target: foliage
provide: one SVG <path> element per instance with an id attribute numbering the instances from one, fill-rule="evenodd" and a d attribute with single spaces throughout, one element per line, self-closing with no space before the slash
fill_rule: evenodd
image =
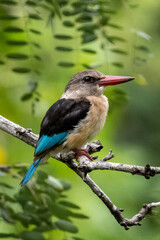
<path id="1" fill-rule="evenodd" d="M 73 239 L 71 233 L 75 235 L 78 231 L 78 229 L 73 223 L 73 218 L 85 219 L 89 217 L 76 211 L 80 209 L 79 206 L 67 200 L 66 197 L 65 192 L 71 188 L 70 184 L 60 180 L 54 178 L 43 171 L 38 171 L 37 177 L 32 180 L 29 184 L 24 187 L 20 188 L 15 192 L 14 186 L 9 183 L 5 183 L 4 179 L 9 178 L 16 178 L 19 182 L 19 177 L 24 175 L 24 172 L 26 172 L 26 168 L 24 165 L 16 164 L 10 168 L 9 172 L 6 172 L 4 176 L 1 176 L 0 187 L 1 185 L 0 198 L 0 211 L 1 221 L 14 226 L 19 225 L 20 231 L 13 232 L 9 233 L 0 233 L 0 238 L 9 238 L 9 237 L 27 240 L 30 239 L 48 239 L 48 234 L 54 236 L 54 231 L 58 232 L 67 239 Z"/>
<path id="2" fill-rule="evenodd" d="M 4 1 L 0 1 L 1 10 L 0 21 L 2 25 L 2 29 L 4 44 L 7 44 L 7 51 L 1 56 L 0 61 L 1 65 L 7 64 L 9 69 L 15 74 L 24 74 L 29 76 L 28 89 L 21 98 L 22 101 L 32 100 L 32 109 L 34 112 L 35 104 L 39 100 L 40 94 L 38 91 L 38 79 L 42 72 L 42 65 L 46 64 L 43 59 L 41 40 L 46 31 L 46 26 L 43 30 L 42 26 L 45 24 L 50 30 L 53 35 L 53 41 L 54 49 L 52 54 L 58 56 L 55 60 L 59 67 L 66 69 L 75 67 L 82 68 L 97 68 L 105 64 L 106 61 L 101 58 L 101 62 L 97 62 L 99 52 L 103 55 L 112 56 L 112 58 L 107 60 L 112 65 L 119 68 L 124 67 L 124 60 L 130 52 L 127 47 L 127 40 L 123 33 L 123 26 L 114 22 L 115 16 L 122 6 L 122 2 L 117 3 L 116 0 L 111 1 L 95 0 L 74 0 L 70 1 L 64 0 L 26 0 L 22 1 L 14 0 Z M 146 62 L 150 51 L 144 40 L 141 45 L 135 44 L 132 46 L 134 51 L 133 64 L 140 66 Z M 149 40 L 150 38 L 147 34 L 132 28 L 132 32 L 139 38 Z M 125 1 L 129 8 L 134 9 L 138 5 L 131 4 L 126 0 Z M 21 14 L 18 14 L 18 9 L 21 9 Z M 140 77 L 138 82 L 142 83 Z M 93 43 L 97 45 L 96 49 Z M 57 31 L 57 26 L 59 30 Z"/>

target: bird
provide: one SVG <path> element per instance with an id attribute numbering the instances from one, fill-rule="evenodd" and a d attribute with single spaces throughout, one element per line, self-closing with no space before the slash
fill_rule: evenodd
<path id="1" fill-rule="evenodd" d="M 71 151 L 75 152 L 75 158 L 77 159 L 81 156 L 86 156 L 91 162 L 93 159 L 85 149 L 83 149 L 83 145 L 95 138 L 103 127 L 104 126 L 109 108 L 109 103 L 107 98 L 104 94 L 104 91 L 107 86 L 125 83 L 134 79 L 135 77 L 106 75 L 97 70 L 91 69 L 86 69 L 72 76 L 72 77 L 66 86 L 64 92 L 58 101 L 57 101 L 49 108 L 44 117 L 41 124 L 39 137 L 36 146 L 34 154 L 34 160 L 20 184 L 23 186 L 28 182 L 39 165 L 47 160 L 51 155 L 53 156 L 59 153 L 67 153 Z"/>

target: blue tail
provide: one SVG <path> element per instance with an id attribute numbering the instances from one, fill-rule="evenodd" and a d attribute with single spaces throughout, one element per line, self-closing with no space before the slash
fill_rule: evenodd
<path id="1" fill-rule="evenodd" d="M 39 159 L 32 163 L 32 164 L 28 170 L 26 174 L 20 184 L 22 185 L 20 186 L 24 186 L 30 179 L 35 171 L 39 165 L 42 159 L 43 158 L 39 158 Z"/>

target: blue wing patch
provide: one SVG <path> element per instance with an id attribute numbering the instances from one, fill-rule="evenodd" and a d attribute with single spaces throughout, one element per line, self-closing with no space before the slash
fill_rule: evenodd
<path id="1" fill-rule="evenodd" d="M 64 142 L 65 141 L 67 136 L 69 132 L 67 131 L 68 132 L 64 132 L 56 134 L 55 134 L 52 136 L 42 135 L 37 144 L 36 150 L 35 151 L 35 155 L 38 154 L 39 154 L 44 151 L 53 147 L 58 144 L 58 145 Z"/>
<path id="2" fill-rule="evenodd" d="M 37 144 L 36 150 L 35 151 L 35 155 L 38 154 L 39 154 L 44 151 L 53 147 L 57 144 L 59 145 L 59 144 L 63 143 L 66 139 L 66 138 L 69 133 L 68 130 L 67 132 L 63 132 L 58 134 L 54 134 L 53 136 L 42 135 Z M 40 158 L 33 162 L 26 174 L 21 182 L 21 184 L 22 186 L 26 184 L 30 179 L 37 168 L 41 162 L 43 158 Z"/>

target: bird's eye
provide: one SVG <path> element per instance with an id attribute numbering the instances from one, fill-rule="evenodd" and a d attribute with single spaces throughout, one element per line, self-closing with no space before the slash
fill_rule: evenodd
<path id="1" fill-rule="evenodd" d="M 96 79 L 95 78 L 90 76 L 87 76 L 83 78 L 83 81 L 86 82 L 91 83 L 95 82 Z"/>

